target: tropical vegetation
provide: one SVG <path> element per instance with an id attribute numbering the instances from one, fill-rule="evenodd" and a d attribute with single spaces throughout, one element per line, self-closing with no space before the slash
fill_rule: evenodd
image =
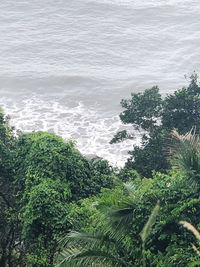
<path id="1" fill-rule="evenodd" d="M 142 143 L 140 147 L 135 147 L 130 153 L 131 157 L 127 161 L 124 168 L 118 169 L 111 167 L 109 162 L 101 158 L 87 159 L 76 148 L 75 142 L 71 140 L 65 140 L 51 133 L 43 132 L 21 133 L 9 125 L 9 120 L 0 109 L 0 267 L 64 267 L 71 266 L 106 267 L 150 266 L 154 267 L 177 266 L 199 266 L 200 197 L 200 89 L 197 76 L 193 74 L 189 86 L 178 90 L 162 99 L 157 86 L 146 90 L 142 93 L 133 93 L 130 100 L 122 100 L 123 113 L 119 116 L 124 123 L 133 125 L 135 131 L 139 129 L 143 131 Z M 116 134 L 111 142 L 117 142 L 127 138 L 134 138 L 132 133 L 124 131 Z"/>

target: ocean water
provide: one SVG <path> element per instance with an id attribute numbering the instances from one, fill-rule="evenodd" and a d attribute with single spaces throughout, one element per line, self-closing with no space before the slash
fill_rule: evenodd
<path id="1" fill-rule="evenodd" d="M 62 136 L 66 139 L 70 138 L 76 140 L 78 149 L 84 154 L 94 154 L 105 158 L 115 165 L 122 166 L 127 157 L 127 151 L 132 149 L 133 145 L 139 144 L 139 133 L 135 133 L 135 139 L 119 144 L 110 145 L 109 141 L 117 130 L 126 129 L 130 130 L 131 127 L 122 125 L 118 116 L 121 111 L 120 100 L 129 97 L 132 92 L 140 92 L 154 85 L 158 85 L 163 95 L 170 93 L 176 89 L 188 84 L 188 80 L 184 76 L 189 76 L 194 70 L 198 73 L 200 66 L 200 6 L 198 0 L 150 0 L 146 1 L 134 0 L 33 0 L 6 0 L 0 2 L 0 104 L 11 117 L 11 123 L 25 132 L 36 130 L 50 131 Z"/>

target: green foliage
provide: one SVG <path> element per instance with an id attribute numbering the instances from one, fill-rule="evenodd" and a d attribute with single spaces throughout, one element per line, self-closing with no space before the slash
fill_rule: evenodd
<path id="1" fill-rule="evenodd" d="M 5 117 L 2 110 L 0 108 L 0 173 L 1 179 L 12 179 L 13 169 L 13 163 L 15 155 L 14 153 L 15 141 L 14 133 L 14 128 L 10 127 L 9 124 L 9 117 Z"/>
<path id="2" fill-rule="evenodd" d="M 164 172 L 171 167 L 167 159 L 166 148 L 169 144 L 170 137 L 170 133 L 175 127 L 179 133 L 184 134 L 189 131 L 194 126 L 198 132 L 200 128 L 200 88 L 197 81 L 197 77 L 195 74 L 191 76 L 191 82 L 187 88 L 184 87 L 167 96 L 162 101 L 158 87 L 153 87 L 144 91 L 144 93 L 134 93 L 131 95 L 131 99 L 126 100 L 122 100 L 121 105 L 125 109 L 120 115 L 122 122 L 126 124 L 133 124 L 134 130 L 141 129 L 146 131 L 143 137 L 142 143 L 140 147 L 136 147 L 130 152 L 131 156 L 126 163 L 127 168 L 134 168 L 142 175 L 148 177 L 152 177 L 152 170 Z M 110 143 L 118 142 L 133 136 L 123 131 L 116 134 Z"/>
<path id="3" fill-rule="evenodd" d="M 110 142 L 110 144 L 111 144 L 115 143 L 120 142 L 127 139 L 127 138 L 131 138 L 130 137 L 127 132 L 128 131 L 125 130 L 117 132 L 113 138 Z"/>
<path id="4" fill-rule="evenodd" d="M 96 159 L 91 161 L 83 157 L 78 150 L 75 149 L 75 144 L 71 141 L 66 142 L 60 137 L 49 133 L 39 132 L 34 132 L 29 134 L 21 134 L 18 139 L 16 149 L 17 158 L 15 166 L 15 179 L 16 193 L 18 197 L 18 204 L 20 208 L 19 215 L 22 227 L 22 235 L 26 252 L 26 259 L 28 266 L 33 267 L 38 260 L 38 266 L 45 267 L 52 266 L 55 252 L 59 249 L 57 241 L 59 237 L 63 232 L 67 232 L 71 227 L 70 218 L 70 208 L 74 205 L 69 203 L 98 193 L 102 187 L 111 187 L 113 183 L 113 171 L 106 160 Z"/>
<path id="5" fill-rule="evenodd" d="M 188 178 L 190 178 L 191 182 L 195 182 L 199 184 L 200 180 L 199 181 L 200 175 L 200 142 L 199 135 L 196 135 L 194 129 L 190 129 L 192 130 L 184 135 L 180 135 L 175 131 L 173 131 L 174 143 L 172 144 L 170 153 L 172 165 L 182 170 Z"/>
<path id="6" fill-rule="evenodd" d="M 61 234 L 69 229 L 70 225 L 67 219 L 68 208 L 67 205 L 68 195 L 66 192 L 66 188 L 63 188 L 63 185 L 58 182 L 60 181 L 52 181 L 47 179 L 37 185 L 32 187 L 29 196 L 29 200 L 24 209 L 22 216 L 22 236 L 28 249 L 29 253 L 28 262 L 29 266 L 34 266 L 35 262 L 35 256 L 37 259 L 37 266 L 52 266 L 54 256 L 56 249 L 58 245 L 57 240 Z M 44 263 L 39 265 L 39 261 L 43 261 Z"/>
<path id="7" fill-rule="evenodd" d="M 199 259 L 194 256 L 192 249 L 188 245 L 189 242 L 194 242 L 194 238 L 182 230 L 178 223 L 181 220 L 185 219 L 193 222 L 198 225 L 199 219 L 197 215 L 200 208 L 200 202 L 198 196 L 198 185 L 190 182 L 189 177 L 185 176 L 184 172 L 173 169 L 169 174 L 153 173 L 153 179 L 137 178 L 126 184 L 117 184 L 116 188 L 103 190 L 100 195 L 83 201 L 80 206 L 76 206 L 73 213 L 71 213 L 71 221 L 77 231 L 81 229 L 83 232 L 69 234 L 63 242 L 64 251 L 58 260 L 64 264 L 60 266 L 68 266 L 68 264 L 79 264 L 83 256 L 88 259 L 90 263 L 95 259 L 101 258 L 104 266 L 131 266 L 189 266 L 189 263 Z M 107 258 L 102 259 L 98 253 L 96 251 L 107 252 Z M 160 202 L 160 210 L 157 216 L 158 207 L 157 205 L 151 216 L 151 213 L 158 199 Z M 118 261 L 118 263 L 112 262 L 113 255 Z M 76 227 L 80 218 L 80 228 Z M 140 236 L 141 232 L 144 242 L 141 242 Z M 88 266 L 83 261 L 81 266 Z M 73 248 L 78 250 L 75 251 L 70 249 Z M 154 227 L 155 218 L 157 217 Z M 118 260 L 122 259 L 123 263 Z"/>
<path id="8" fill-rule="evenodd" d="M 143 242 L 144 243 L 145 243 L 151 232 L 152 228 L 152 227 L 154 224 L 159 211 L 159 201 L 154 208 L 147 222 L 141 232 L 140 235 Z"/>
<path id="9" fill-rule="evenodd" d="M 152 177 L 152 172 L 153 170 L 162 172 L 166 172 L 166 170 L 170 168 L 170 163 L 168 160 L 167 150 L 166 148 L 168 145 L 170 136 L 168 131 L 167 133 L 164 129 L 159 128 L 156 130 L 151 134 L 150 134 L 148 138 L 145 134 L 143 137 L 142 142 L 142 147 L 136 146 L 133 151 L 129 152 L 131 156 L 128 160 L 125 165 L 128 170 L 131 169 L 137 170 L 142 176 L 147 177 Z"/>
<path id="10" fill-rule="evenodd" d="M 14 245 L 8 243 L 12 243 L 11 238 L 9 233 L 11 229 L 12 222 L 8 224 L 8 220 L 11 214 L 10 213 L 11 203 L 12 205 L 14 201 L 13 196 L 13 192 L 11 184 L 12 176 L 13 172 L 12 167 L 12 163 L 14 155 L 13 155 L 12 151 L 14 143 L 14 138 L 12 134 L 13 129 L 9 125 L 9 119 L 4 116 L 2 109 L 0 111 L 0 265 L 4 266 L 8 258 L 8 249 L 9 245 Z"/>
<path id="11" fill-rule="evenodd" d="M 23 226 L 23 235 L 26 240 L 31 243 L 35 241 L 33 240 L 40 235 L 44 236 L 44 238 L 52 239 L 52 235 L 60 228 L 60 232 L 63 227 L 66 231 L 67 226 L 68 228 L 70 223 L 66 222 L 67 206 L 68 195 L 66 193 L 66 189 L 58 182 L 53 182 L 49 180 L 46 180 L 38 185 L 32 187 L 29 196 L 29 200 L 27 204 L 24 209 L 23 218 L 24 221 Z"/>
<path id="12" fill-rule="evenodd" d="M 199 261 L 200 253 L 199 249 L 200 239 L 200 234 L 198 230 L 191 224 L 186 221 L 180 221 L 179 223 L 189 231 L 191 231 L 194 236 L 195 237 L 198 244 L 198 246 L 197 246 L 193 244 L 192 243 L 192 247 L 198 257 L 198 261 L 197 259 L 195 259 L 189 264 L 190 267 L 199 266 L 200 260 Z"/>
<path id="13" fill-rule="evenodd" d="M 197 79 L 194 75 L 188 88 L 183 88 L 162 100 L 157 87 L 150 88 L 143 93 L 133 94 L 131 100 L 122 100 L 122 105 L 125 110 L 120 116 L 123 122 L 133 124 L 134 128 L 145 130 L 142 141 L 142 147 L 136 147 L 131 153 L 131 157 L 124 168 L 116 172 L 107 161 L 100 158 L 89 160 L 82 156 L 72 141 L 65 141 L 60 137 L 49 133 L 35 132 L 14 137 L 14 129 L 9 126 L 9 121 L 0 110 L 0 267 L 50 267 L 54 265 L 56 254 L 59 266 L 133 266 L 137 267 L 146 266 L 199 266 L 199 256 L 194 254 L 193 249 L 198 253 L 198 245 L 191 247 L 190 243 L 195 244 L 196 240 L 193 236 L 180 226 L 179 221 L 191 222 L 199 228 L 199 222 L 198 213 L 200 209 L 199 190 L 199 174 L 200 170 L 199 157 L 199 138 L 193 130 L 199 131 L 200 119 L 200 88 L 197 83 Z M 117 135 L 114 141 L 133 137 L 124 131 Z M 171 139 L 171 131 L 175 127 L 182 135 L 175 132 L 176 139 Z M 186 133 L 191 126 L 195 126 L 191 132 Z M 169 171 L 170 163 L 174 168 Z M 150 179 L 142 178 L 145 174 Z M 158 169 L 166 173 L 156 172 Z M 161 205 L 156 205 L 159 199 Z M 167 159 L 172 156 L 171 162 Z M 170 149 L 165 148 L 170 145 Z"/>
<path id="14" fill-rule="evenodd" d="M 131 199 L 133 196 L 133 187 L 130 193 L 126 193 L 126 202 L 121 203 L 116 206 L 107 207 L 108 202 L 104 202 L 104 208 L 102 209 L 102 203 L 97 206 L 100 218 L 102 218 L 101 223 L 104 222 L 104 227 L 97 222 L 97 227 L 101 228 L 101 232 L 93 232 L 89 233 L 83 232 L 72 232 L 62 239 L 63 251 L 59 255 L 58 260 L 59 264 L 56 266 L 121 266 L 133 266 L 133 260 L 130 259 L 131 252 L 129 249 L 128 240 L 125 235 L 127 231 L 126 227 L 131 225 L 135 208 L 136 208 Z M 145 232 L 145 237 L 143 240 L 144 244 L 155 221 L 158 211 L 158 204 L 154 209 L 148 221 L 142 231 L 142 238 Z M 103 192 L 102 197 L 107 197 Z M 139 250 L 141 250 L 139 244 Z M 145 253 L 144 247 L 143 252 Z M 128 185 L 124 185 L 129 187 Z"/>
<path id="15" fill-rule="evenodd" d="M 141 178 L 140 174 L 135 170 L 131 168 L 122 168 L 119 173 L 118 176 L 120 180 L 124 182 L 128 182 L 132 180 L 139 179 Z"/>
<path id="16" fill-rule="evenodd" d="M 197 132 L 199 132 L 200 126 L 200 88 L 197 79 L 197 75 L 192 75 L 190 84 L 187 88 L 183 87 L 183 88 L 176 91 L 172 95 L 168 95 L 164 100 L 162 117 L 162 125 L 167 129 L 172 129 L 176 128 L 180 134 L 184 134 L 189 131 L 192 127 L 196 127 Z"/>
<path id="17" fill-rule="evenodd" d="M 20 230 L 20 224 L 17 215 L 18 209 L 16 201 L 15 192 L 13 184 L 12 184 L 15 171 L 14 165 L 16 156 L 15 151 L 15 143 L 14 128 L 9 126 L 9 117 L 5 117 L 2 110 L 0 110 L 0 267 L 15 266 L 20 262 L 20 256 L 22 252 L 21 245 Z M 13 254 L 14 251 L 18 252 L 13 255 Z"/>
<path id="18" fill-rule="evenodd" d="M 141 127 L 142 129 L 151 131 L 156 125 L 158 121 L 158 118 L 160 118 L 162 107 L 162 101 L 160 93 L 159 95 L 159 90 L 157 86 L 155 86 L 150 89 L 144 91 L 144 93 L 133 93 L 131 94 L 132 98 L 128 100 L 123 99 L 121 102 L 122 107 L 125 109 L 120 115 L 120 120 L 121 118 L 122 122 L 126 124 L 129 123 L 133 124 L 136 127 Z"/>
<path id="19" fill-rule="evenodd" d="M 106 161 L 100 160 L 93 162 L 83 157 L 75 148 L 73 142 L 64 142 L 62 138 L 49 133 L 37 132 L 38 133 L 25 134 L 21 135 L 18 140 L 18 170 L 16 179 L 20 189 L 24 190 L 25 186 L 30 188 L 34 185 L 36 185 L 41 182 L 45 178 L 49 178 L 53 180 L 59 179 L 61 181 L 69 184 L 72 195 L 72 199 L 77 200 L 99 192 L 102 187 L 110 187 L 112 184 L 112 174 L 113 172 Z"/>
<path id="20" fill-rule="evenodd" d="M 17 172 L 16 179 L 19 185 L 22 186 L 21 190 L 28 186 L 30 187 L 39 183 L 45 178 L 49 178 L 55 180 L 66 181 L 66 158 L 71 156 L 74 152 L 73 143 L 69 142 L 67 143 L 63 142 L 62 138 L 49 133 L 37 132 L 38 133 L 25 134 L 21 135 L 18 139 L 17 148 L 17 156 L 18 160 L 17 165 Z"/>

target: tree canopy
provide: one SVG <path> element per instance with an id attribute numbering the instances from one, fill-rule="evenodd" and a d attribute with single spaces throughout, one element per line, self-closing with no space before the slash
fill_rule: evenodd
<path id="1" fill-rule="evenodd" d="M 177 90 L 172 94 L 167 95 L 163 100 L 157 86 L 147 89 L 142 93 L 131 93 L 131 99 L 124 99 L 120 102 L 124 110 L 120 115 L 121 121 L 125 124 L 132 124 L 135 131 L 139 129 L 144 130 L 141 146 L 134 147 L 130 154 L 131 156 L 128 160 L 126 166 L 135 169 L 144 176 L 151 177 L 152 173 L 152 170 L 161 171 L 165 171 L 170 168 L 170 164 L 167 159 L 168 157 L 166 149 L 170 143 L 170 134 L 173 129 L 176 129 L 180 134 L 184 134 L 189 131 L 193 127 L 195 127 L 197 134 L 200 129 L 200 88 L 198 82 L 198 78 L 196 74 L 191 76 L 191 80 L 189 86 Z M 132 138 L 131 134 L 124 131 L 117 133 L 111 141 L 111 143 L 115 142 L 119 142 L 131 137 Z"/>

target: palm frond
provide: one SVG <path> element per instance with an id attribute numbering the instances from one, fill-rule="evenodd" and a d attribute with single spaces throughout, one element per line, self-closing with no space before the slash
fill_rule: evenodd
<path id="1" fill-rule="evenodd" d="M 135 205 L 132 200 L 128 200 L 130 201 L 123 201 L 117 205 L 108 208 L 104 210 L 101 210 L 101 220 L 99 221 L 103 221 L 105 222 L 105 226 L 103 230 L 104 235 L 105 235 L 109 236 L 111 240 L 116 240 L 114 241 L 118 243 L 122 241 L 125 235 L 130 227 L 129 227 L 132 222 L 136 208 Z"/>
<path id="2" fill-rule="evenodd" d="M 137 207 L 132 199 L 128 197 L 117 205 L 109 208 L 107 207 L 101 209 L 102 216 L 100 225 L 96 228 L 104 231 L 95 233 L 75 232 L 71 232 L 62 239 L 61 243 L 63 250 L 58 256 L 58 263 L 57 267 L 87 267 L 129 267 L 133 266 L 133 258 L 130 259 L 130 251 L 128 245 L 125 241 L 125 237 L 128 229 L 131 229 L 130 225 L 133 219 L 134 213 Z M 141 237 L 143 241 L 143 253 L 144 251 L 144 242 L 148 236 L 155 221 L 159 208 L 159 204 L 158 202 L 150 216 L 150 217 L 141 234 Z M 103 228 L 102 230 L 102 221 L 104 221 Z"/>
<path id="3" fill-rule="evenodd" d="M 193 225 L 186 221 L 179 221 L 180 224 L 184 226 L 183 227 L 192 232 L 193 234 L 200 243 L 200 234 L 199 232 Z M 200 250 L 193 244 L 192 243 L 192 247 L 195 252 L 199 257 L 200 255 Z M 196 266 L 195 264 L 194 266 Z"/>
<path id="4" fill-rule="evenodd" d="M 105 266 L 109 267 L 113 266 L 114 267 L 126 267 L 131 266 L 131 265 L 115 255 L 112 255 L 111 253 L 99 250 L 87 249 L 79 250 L 76 248 L 69 248 L 64 250 L 61 254 L 62 260 L 56 267 L 85 267 L 105 267 Z"/>
<path id="5" fill-rule="evenodd" d="M 172 138 L 173 136 L 175 143 L 171 146 L 170 151 L 170 156 L 172 164 L 175 167 L 181 169 L 187 173 L 189 178 L 189 176 L 193 178 L 194 177 L 199 178 L 200 170 L 200 136 L 195 134 L 195 130 L 193 127 L 189 132 L 184 135 L 179 135 L 177 131 L 173 131 L 172 134 Z"/>
<path id="6" fill-rule="evenodd" d="M 199 232 L 193 225 L 186 221 L 180 221 L 179 223 L 183 225 L 183 227 L 190 231 L 191 231 L 198 241 L 200 241 L 200 233 Z"/>
<path id="7" fill-rule="evenodd" d="M 193 244 L 192 243 L 192 247 L 194 251 L 195 251 L 198 256 L 200 256 L 200 252 L 198 248 Z"/>
<path id="8" fill-rule="evenodd" d="M 95 233 L 82 232 L 78 232 L 72 231 L 60 240 L 60 244 L 65 248 L 66 247 L 75 247 L 73 246 L 80 247 L 90 247 L 90 249 L 93 249 L 103 245 L 106 247 L 110 247 L 111 245 L 115 243 L 116 242 L 109 237 L 109 236 L 104 233 L 99 232 Z"/>
<path id="9" fill-rule="evenodd" d="M 157 214 L 158 216 L 159 208 L 160 208 L 159 201 L 158 201 L 151 214 L 147 222 L 141 232 L 140 235 L 143 242 L 144 243 L 150 234 L 152 228 L 156 220 Z"/>
<path id="10" fill-rule="evenodd" d="M 60 254 L 60 258 L 63 260 L 60 260 L 59 264 L 56 265 L 56 267 L 68 267 L 89 266 L 87 267 L 92 266 L 104 267 L 106 265 L 102 262 L 98 262 L 98 260 L 101 258 L 99 253 L 97 257 L 96 253 L 95 253 L 91 255 L 91 249 L 89 254 L 87 251 L 82 249 L 79 250 L 79 249 L 72 247 L 69 248 L 65 249 Z M 95 254 L 96 256 L 93 255 Z M 97 258 L 98 257 L 100 258 Z"/>
<path id="11" fill-rule="evenodd" d="M 115 206 L 110 208 L 108 213 L 110 222 L 111 223 L 113 227 L 120 229 L 126 227 L 126 229 L 128 225 L 133 219 L 134 213 L 136 209 L 135 202 L 134 204 L 131 200 L 121 203 L 120 202 L 120 206 Z"/>
<path id="12" fill-rule="evenodd" d="M 130 196 L 134 195 L 134 193 L 136 189 L 136 187 L 134 183 L 128 182 L 126 183 L 124 183 L 123 186 L 129 196 L 132 195 Z"/>
<path id="13" fill-rule="evenodd" d="M 134 185 L 131 183 L 125 183 L 123 184 L 124 188 L 126 197 L 114 205 L 110 207 L 101 203 L 98 207 L 99 211 L 100 209 L 101 222 L 104 221 L 106 225 L 106 226 L 103 230 L 104 234 L 108 235 L 111 239 L 117 240 L 119 243 L 124 237 L 124 236 L 133 220 L 135 212 L 137 208 L 135 204 L 134 197 L 134 193 L 136 189 Z M 101 224 L 100 222 L 100 226 L 101 228 Z"/>

